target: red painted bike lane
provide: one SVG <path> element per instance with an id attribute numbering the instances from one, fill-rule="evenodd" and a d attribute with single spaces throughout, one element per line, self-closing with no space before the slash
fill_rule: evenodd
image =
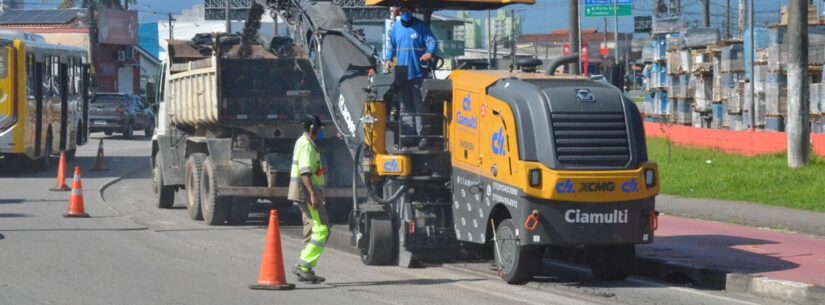
<path id="1" fill-rule="evenodd" d="M 764 276 L 772 279 L 792 281 L 825 286 L 825 238 L 820 238 L 736 225 L 662 215 L 659 219 L 659 226 L 654 244 L 637 247 L 637 256 L 645 258 L 656 259 L 679 264 L 705 267 L 710 269 Z"/>

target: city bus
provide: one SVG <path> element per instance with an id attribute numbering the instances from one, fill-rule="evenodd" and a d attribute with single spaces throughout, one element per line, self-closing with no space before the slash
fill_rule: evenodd
<path id="1" fill-rule="evenodd" d="M 88 118 L 90 77 L 86 50 L 82 48 L 50 44 L 46 43 L 40 35 L 0 31 L 0 158 L 5 159 L 0 161 L 29 165 L 41 170 L 48 169 L 53 156 L 65 153 L 68 159 L 72 159 L 78 147 L 86 143 L 89 135 Z"/>

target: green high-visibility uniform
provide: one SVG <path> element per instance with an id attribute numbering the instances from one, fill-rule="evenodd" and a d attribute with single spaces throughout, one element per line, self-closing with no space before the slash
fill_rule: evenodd
<path id="1" fill-rule="evenodd" d="M 291 178 L 288 195 L 288 199 L 294 201 L 300 208 L 303 215 L 305 248 L 301 251 L 300 262 L 301 268 L 305 271 L 311 270 L 317 263 L 324 250 L 329 234 L 329 223 L 326 211 L 324 206 L 323 189 L 325 182 L 324 170 L 321 164 L 320 153 L 314 142 L 310 140 L 309 135 L 305 134 L 296 141 L 293 154 L 293 161 L 291 169 Z M 316 210 L 311 204 L 309 193 L 301 179 L 301 175 L 310 175 L 310 181 L 316 191 L 316 195 L 322 203 L 320 208 Z"/>

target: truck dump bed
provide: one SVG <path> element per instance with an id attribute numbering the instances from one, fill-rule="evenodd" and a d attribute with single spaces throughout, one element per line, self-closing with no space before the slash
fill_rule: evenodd
<path id="1" fill-rule="evenodd" d="M 169 80 L 171 122 L 177 126 L 197 126 L 218 125 L 223 126 L 258 125 L 287 120 L 297 120 L 307 113 L 326 113 L 322 95 L 303 50 L 294 46 L 289 39 L 276 39 L 271 51 L 261 45 L 253 45 L 246 56 L 239 55 L 241 46 L 234 43 L 231 35 L 218 38 L 219 43 L 203 44 L 203 37 L 196 42 L 170 41 L 171 66 Z"/>

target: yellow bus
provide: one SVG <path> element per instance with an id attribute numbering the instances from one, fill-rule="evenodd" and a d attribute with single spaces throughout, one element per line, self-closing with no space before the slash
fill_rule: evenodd
<path id="1" fill-rule="evenodd" d="M 88 142 L 89 73 L 86 50 L 82 48 L 57 45 L 45 43 L 39 35 L 24 33 L 10 33 L 3 31 L 0 35 L 0 158 L 13 163 L 28 163 L 41 170 L 49 169 L 52 156 L 65 152 L 69 159 L 73 158 L 77 147 Z"/>

